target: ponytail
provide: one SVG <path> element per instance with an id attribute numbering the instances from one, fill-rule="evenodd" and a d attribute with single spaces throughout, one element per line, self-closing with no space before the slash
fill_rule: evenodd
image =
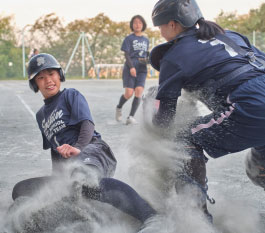
<path id="1" fill-rule="evenodd" d="M 197 33 L 197 37 L 200 39 L 205 40 L 209 40 L 216 36 L 218 34 L 223 34 L 225 33 L 223 28 L 217 24 L 211 21 L 204 20 L 203 18 L 202 18 L 197 21 L 197 22 L 199 26 L 198 32 Z"/>

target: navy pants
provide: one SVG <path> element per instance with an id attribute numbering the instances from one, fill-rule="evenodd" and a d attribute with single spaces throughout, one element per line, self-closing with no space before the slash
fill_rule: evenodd
<path id="1" fill-rule="evenodd" d="M 142 86 L 140 87 L 145 87 L 146 75 L 147 77 L 146 65 L 136 65 L 136 69 L 137 73 L 136 77 L 131 76 L 130 72 L 130 68 L 125 64 L 123 70 L 122 78 L 123 82 L 123 87 L 126 88 L 130 88 L 134 89 L 137 87 Z"/>
<path id="2" fill-rule="evenodd" d="M 143 223 L 147 219 L 152 216 L 156 213 L 154 209 L 133 189 L 128 185 L 118 180 L 111 178 L 103 178 L 100 182 L 99 187 L 95 189 L 87 187 L 83 187 L 82 194 L 83 192 L 85 197 L 107 203 L 124 212 L 134 217 Z M 13 201 L 20 196 L 32 196 L 38 191 L 46 184 L 50 182 L 55 178 L 52 176 L 46 176 L 44 177 L 38 177 L 24 180 L 16 184 L 13 190 L 12 195 Z"/>
<path id="3" fill-rule="evenodd" d="M 209 115 L 200 118 L 191 126 L 191 141 L 205 150 L 210 157 L 217 158 L 227 154 L 241 151 L 250 148 L 258 148 L 262 151 L 260 148 L 264 148 L 264 153 L 265 151 L 265 76 L 261 76 L 249 80 L 243 83 L 228 96 L 226 108 L 221 112 L 215 112 Z M 263 155 L 265 161 L 265 153 Z"/>
<path id="4" fill-rule="evenodd" d="M 98 170 L 101 177 L 112 177 L 114 174 L 116 167 L 117 162 L 115 157 L 111 149 L 107 143 L 100 138 L 94 137 L 93 137 L 91 141 L 82 151 L 78 156 L 72 157 L 67 159 L 63 157 L 55 150 L 51 149 L 51 153 L 52 163 L 53 172 L 58 173 L 62 172 L 66 163 L 71 163 L 71 161 L 79 161 L 86 165 L 91 165 L 95 166 Z"/>

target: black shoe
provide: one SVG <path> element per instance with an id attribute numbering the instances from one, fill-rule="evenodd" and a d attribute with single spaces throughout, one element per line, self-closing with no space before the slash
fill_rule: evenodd
<path id="1" fill-rule="evenodd" d="M 99 187 L 89 187 L 85 185 L 83 185 L 82 188 L 82 196 L 89 199 L 101 201 L 100 200 L 101 191 Z"/>
<path id="2" fill-rule="evenodd" d="M 206 205 L 204 206 L 203 207 L 203 211 L 207 220 L 208 220 L 210 224 L 213 224 L 213 217 L 209 212 Z"/>

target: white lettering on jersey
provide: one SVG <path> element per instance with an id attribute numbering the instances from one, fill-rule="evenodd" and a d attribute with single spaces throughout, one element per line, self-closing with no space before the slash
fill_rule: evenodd
<path id="1" fill-rule="evenodd" d="M 233 48 L 221 41 L 217 39 L 212 39 L 214 40 L 210 40 L 210 44 L 213 46 L 220 44 L 223 44 L 225 48 L 225 49 L 229 54 L 232 57 L 234 57 L 239 54 L 233 50 Z M 209 42 L 209 40 L 198 40 L 198 42 L 203 43 L 203 44 Z"/>
<path id="2" fill-rule="evenodd" d="M 140 51 L 139 53 L 139 57 L 140 55 L 142 58 L 144 51 Z"/>
<path id="3" fill-rule="evenodd" d="M 147 42 L 145 41 L 140 42 L 137 40 L 133 40 L 133 47 L 134 51 L 140 50 L 147 51 Z"/>
<path id="4" fill-rule="evenodd" d="M 65 128 L 66 128 L 65 122 L 61 119 L 63 115 L 63 112 L 64 111 L 55 109 L 50 115 L 47 120 L 45 119 L 43 119 L 42 124 L 42 126 L 44 133 L 48 140 L 50 140 L 53 136 L 53 135 L 57 133 L 61 130 Z"/>

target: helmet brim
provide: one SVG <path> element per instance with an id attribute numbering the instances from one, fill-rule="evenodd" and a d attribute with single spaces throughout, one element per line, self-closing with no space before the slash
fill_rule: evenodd
<path id="1" fill-rule="evenodd" d="M 39 73 L 44 70 L 47 69 L 61 69 L 61 66 L 57 65 L 52 66 L 48 65 L 46 66 L 42 66 L 42 68 L 40 68 L 37 72 L 33 73 L 29 76 L 29 80 L 31 80 L 35 78 L 38 74 Z"/>

